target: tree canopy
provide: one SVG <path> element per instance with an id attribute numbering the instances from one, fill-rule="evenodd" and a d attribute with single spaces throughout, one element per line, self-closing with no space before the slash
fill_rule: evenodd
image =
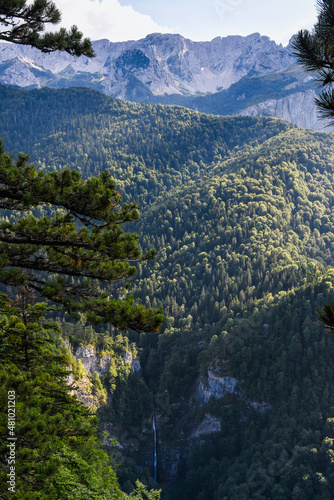
<path id="1" fill-rule="evenodd" d="M 317 78 L 322 87 L 326 87 L 315 101 L 320 110 L 320 114 L 325 118 L 334 118 L 334 90 L 333 86 L 334 80 L 334 0 L 317 0 L 318 10 L 319 10 L 318 19 L 312 31 L 304 30 L 299 31 L 293 42 L 294 50 L 299 62 L 304 66 L 306 70 L 317 74 Z M 333 333 L 334 329 L 334 304 L 326 303 L 323 308 L 318 311 L 318 317 L 324 324 L 328 332 Z"/>
<path id="2" fill-rule="evenodd" d="M 58 32 L 51 32 L 43 33 L 45 28 L 45 24 L 57 25 L 61 19 L 61 14 L 54 3 L 48 0 L 35 0 L 29 4 L 26 0 L 5 0 L 0 2 L 0 40 L 11 42 L 17 44 L 29 45 L 47 53 L 59 50 L 65 51 L 74 56 L 86 55 L 88 57 L 94 57 L 94 53 L 89 38 L 83 38 L 82 34 L 75 25 L 68 31 L 62 27 Z"/>
<path id="3" fill-rule="evenodd" d="M 87 312 L 88 318 L 96 323 L 107 321 L 120 328 L 131 328 L 138 331 L 157 330 L 163 319 L 161 312 L 135 305 L 131 297 L 123 300 L 109 300 L 110 294 L 118 295 L 125 281 L 137 272 L 130 262 L 154 258 L 155 250 L 142 254 L 138 245 L 138 235 L 123 232 L 121 225 L 139 218 L 136 204 L 121 205 L 121 198 L 108 171 L 84 181 L 76 170 L 65 169 L 49 174 L 37 170 L 28 160 L 28 156 L 21 153 L 15 163 L 5 151 L 0 140 L 0 207 L 3 216 L 0 231 L 1 260 L 0 267 L 0 282 L 21 289 L 21 299 L 12 302 L 5 294 L 0 293 L 0 354 L 3 364 L 0 368 L 0 447 L 1 451 L 0 470 L 1 498 L 9 498 L 13 492 L 17 498 L 126 499 L 160 499 L 160 491 L 148 491 L 139 481 L 130 496 L 122 493 L 118 486 L 115 471 L 96 434 L 97 420 L 93 412 L 84 407 L 70 392 L 76 387 L 69 385 L 69 366 L 74 363 L 65 345 L 59 340 L 60 329 L 58 323 L 46 321 L 44 315 L 51 310 L 46 304 L 38 302 L 31 306 L 25 299 L 30 296 L 35 301 L 34 292 L 63 305 L 69 313 L 77 317 L 79 311 Z M 63 50 L 73 55 L 94 56 L 90 41 L 82 36 L 75 26 L 68 32 L 63 28 L 57 33 L 47 33 L 41 36 L 45 23 L 58 24 L 61 14 L 51 1 L 37 0 L 29 4 L 24 0 L 0 1 L 0 40 L 36 47 L 44 52 Z M 10 428 L 8 394 L 17 399 L 15 405 L 15 426 Z M 12 437 L 15 433 L 16 461 L 11 459 L 6 437 L 7 429 Z M 8 209 L 13 216 L 11 221 L 5 221 L 4 213 Z M 102 292 L 99 283 L 106 287 Z"/>

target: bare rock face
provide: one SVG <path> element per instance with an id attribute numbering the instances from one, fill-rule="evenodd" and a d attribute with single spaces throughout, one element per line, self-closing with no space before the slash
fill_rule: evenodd
<path id="1" fill-rule="evenodd" d="M 213 371 L 209 370 L 207 378 L 201 377 L 199 380 L 196 395 L 200 402 L 203 404 L 207 403 L 211 397 L 218 399 L 223 398 L 227 393 L 233 394 L 235 393 L 240 394 L 240 390 L 238 387 L 238 381 L 236 378 L 226 377 L 221 377 L 214 373 Z"/>
<path id="2" fill-rule="evenodd" d="M 95 84 L 106 94 L 121 98 L 128 97 L 132 87 L 140 86 L 149 94 L 155 95 L 174 94 L 186 95 L 213 92 L 229 88 L 233 84 L 251 72 L 262 74 L 281 70 L 290 66 L 293 60 L 288 48 L 284 48 L 268 38 L 257 33 L 244 37 L 238 36 L 218 37 L 209 42 L 195 42 L 175 34 L 159 34 L 155 33 L 137 41 L 111 43 L 107 40 L 92 42 L 97 57 L 90 59 L 85 57 L 75 58 L 65 53 L 58 52 L 46 54 L 29 47 L 0 44 L 0 82 L 14 84 L 22 87 L 65 86 L 71 80 L 75 80 L 76 84 L 80 84 L 80 79 L 89 76 L 91 83 Z M 40 75 L 31 71 L 32 67 L 48 74 L 48 82 Z M 21 73 L 17 71 L 17 61 L 24 59 Z"/>
<path id="3" fill-rule="evenodd" d="M 197 426 L 197 427 L 193 432 L 191 436 L 198 439 L 199 438 L 207 436 L 221 431 L 221 424 L 218 418 L 213 416 L 206 412 L 204 420 Z"/>
<path id="4" fill-rule="evenodd" d="M 96 357 L 95 348 L 91 345 L 86 345 L 88 346 L 78 348 L 75 355 L 76 361 L 80 360 L 84 368 L 88 373 L 92 374 L 96 371 L 100 376 L 107 372 L 110 366 L 111 360 L 110 356 L 106 356 L 101 358 Z"/>
<path id="5" fill-rule="evenodd" d="M 111 362 L 111 356 L 106 356 L 100 357 L 96 356 L 95 346 L 89 345 L 78 348 L 75 354 L 76 361 L 80 361 L 85 371 L 85 375 L 79 380 L 74 381 L 72 373 L 68 376 L 68 385 L 75 383 L 76 389 L 71 393 L 76 395 L 79 400 L 89 407 L 96 407 L 100 406 L 102 400 L 101 397 L 94 389 L 90 376 L 97 372 L 99 376 L 103 375 L 108 372 Z M 132 369 L 139 372 L 141 369 L 139 360 L 133 358 L 132 354 L 126 350 L 122 356 L 124 362 L 131 364 Z M 69 344 L 68 347 L 70 349 Z"/>
<path id="6" fill-rule="evenodd" d="M 125 351 L 122 357 L 124 361 L 125 362 L 129 363 L 134 371 L 138 373 L 141 371 L 141 367 L 140 363 L 138 359 L 133 358 L 132 354 L 128 351 Z"/>
<path id="7" fill-rule="evenodd" d="M 273 116 L 286 119 L 301 127 L 332 132 L 334 128 L 327 128 L 327 122 L 318 119 L 314 103 L 315 85 L 302 85 L 312 78 L 298 66 L 301 75 L 294 80 L 296 72 L 296 60 L 292 55 L 291 45 L 284 47 L 257 33 L 245 37 L 239 36 L 217 37 L 211 41 L 203 42 L 194 42 L 179 35 L 153 33 L 141 40 L 113 43 L 105 39 L 93 42 L 96 57 L 92 59 L 83 56 L 76 58 L 62 52 L 46 54 L 28 46 L 0 43 L 0 83 L 29 88 L 51 87 L 56 88 L 75 86 L 92 87 L 110 96 L 140 102 L 168 102 L 169 96 L 172 102 L 188 106 L 192 98 L 203 96 L 211 98 L 215 94 L 228 89 L 235 84 L 253 76 L 262 76 L 272 82 L 273 75 L 280 75 L 290 82 L 285 89 L 289 95 L 279 98 L 273 82 L 266 86 L 266 91 L 254 105 L 248 105 L 240 112 L 240 103 L 233 112 L 233 103 L 245 99 L 248 89 L 241 86 L 233 96 L 230 114 L 236 113 L 253 116 Z M 198 103 L 193 108 L 197 110 L 205 109 Z"/>
<path id="8" fill-rule="evenodd" d="M 245 395 L 240 386 L 238 379 L 233 377 L 223 376 L 211 369 L 209 369 L 206 377 L 199 377 L 195 394 L 195 399 L 199 402 L 201 406 L 206 405 L 212 396 L 215 399 L 220 399 L 229 394 L 234 394 L 242 399 L 248 407 L 253 409 L 261 413 L 272 409 L 271 405 L 265 402 L 257 402 L 249 400 Z"/>
<path id="9" fill-rule="evenodd" d="M 98 408 L 100 405 L 100 401 L 96 394 L 95 394 L 93 389 L 93 385 L 88 376 L 84 376 L 79 380 L 74 380 L 73 375 L 71 373 L 67 379 L 67 384 L 70 385 L 74 384 L 75 389 L 69 392 L 71 395 L 75 395 L 79 401 L 80 401 L 87 407 L 92 408 Z"/>
<path id="10" fill-rule="evenodd" d="M 316 94 L 314 90 L 309 90 L 305 92 L 297 92 L 280 99 L 271 99 L 249 107 L 238 114 L 242 115 L 259 117 L 268 116 L 273 116 L 287 120 L 302 128 L 309 128 L 317 130 L 321 130 L 327 132 L 334 132 L 334 125 L 331 126 L 329 121 L 319 117 L 318 110 L 315 103 Z"/>

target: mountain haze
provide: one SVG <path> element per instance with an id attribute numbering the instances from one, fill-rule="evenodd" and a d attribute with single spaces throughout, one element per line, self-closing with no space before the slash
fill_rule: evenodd
<path id="1" fill-rule="evenodd" d="M 28 88 L 82 86 L 94 88 L 108 95 L 131 101 L 182 105 L 196 110 L 217 114 L 248 114 L 254 116 L 264 116 L 271 115 L 286 119 L 306 128 L 322 129 L 327 125 L 317 119 L 313 98 L 317 89 L 309 74 L 305 74 L 296 64 L 290 45 L 284 47 L 257 33 L 244 37 L 238 36 L 218 37 L 209 42 L 194 42 L 179 35 L 155 33 L 141 40 L 113 43 L 106 40 L 100 40 L 93 43 L 97 58 L 91 59 L 84 57 L 76 59 L 64 53 L 43 54 L 32 48 L 5 44 L 0 44 L 0 83 Z M 300 118 L 305 98 L 311 107 L 308 117 Z"/>

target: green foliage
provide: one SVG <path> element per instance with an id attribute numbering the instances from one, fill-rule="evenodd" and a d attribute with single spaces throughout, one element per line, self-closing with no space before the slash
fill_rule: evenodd
<path id="1" fill-rule="evenodd" d="M 108 457 L 102 450 L 96 436 L 96 416 L 70 395 L 71 387 L 67 385 L 69 357 L 61 346 L 54 348 L 47 333 L 53 330 L 60 332 L 57 323 L 47 323 L 42 319 L 47 309 L 45 304 L 39 303 L 32 306 L 27 303 L 27 295 L 23 294 L 17 305 L 8 303 L 8 299 L 2 293 L 1 298 L 1 324 L 0 343 L 2 366 L 0 375 L 1 379 L 1 481 L 4 498 L 11 497 L 6 486 L 8 468 L 6 462 L 8 457 L 7 440 L 7 391 L 15 391 L 15 436 L 16 458 L 15 462 L 16 492 L 18 498 L 72 498 L 69 491 L 75 482 L 74 498 L 79 498 L 79 492 L 85 492 L 86 498 L 117 498 L 120 494 L 113 469 L 108 464 Z M 104 488 L 106 493 L 104 497 L 99 495 Z"/>
<path id="2" fill-rule="evenodd" d="M 159 96 L 150 96 L 150 103 L 173 104 L 180 105 L 200 112 L 226 116 L 227 115 L 236 115 L 250 107 L 265 101 L 273 99 L 283 99 L 295 93 L 297 87 L 299 92 L 305 92 L 311 90 L 317 92 L 317 88 L 313 80 L 305 81 L 304 72 L 298 68 L 290 67 L 286 72 L 258 74 L 248 75 L 242 78 L 227 89 L 216 92 L 203 95 L 193 96 L 186 96 L 178 94 Z M 131 96 L 131 100 L 137 100 L 135 96 Z"/>
<path id="3" fill-rule="evenodd" d="M 3 498 L 11 498 L 12 493 L 8 491 L 7 477 L 8 469 L 8 411 L 7 404 L 9 391 L 15 392 L 15 497 L 22 499 L 34 498 L 57 499 L 76 499 L 107 500 L 128 498 L 118 487 L 115 470 L 110 466 L 108 455 L 103 451 L 96 429 L 97 419 L 93 412 L 85 407 L 70 392 L 75 387 L 68 385 L 69 367 L 71 359 L 67 350 L 59 339 L 55 345 L 49 338 L 53 331 L 59 333 L 59 324 L 45 321 L 44 316 L 48 309 L 45 303 L 29 304 L 29 296 L 25 293 L 15 302 L 10 302 L 5 295 L 1 293 L 0 340 L 0 348 L 2 363 L 0 374 L 1 399 L 0 410 L 1 448 L 0 481 Z M 159 498 L 158 492 L 149 492 L 139 483 L 136 498 Z M 105 391 L 98 376 L 94 374 L 93 383 L 105 396 Z"/>
<path id="4" fill-rule="evenodd" d="M 95 390 L 101 402 L 105 404 L 106 403 L 107 393 L 106 389 L 103 386 L 100 378 L 97 372 L 95 371 L 92 377 L 92 383 Z"/>
<path id="5" fill-rule="evenodd" d="M 51 32 L 42 34 L 45 28 L 45 24 L 51 24 L 55 25 L 59 23 L 61 18 L 61 14 L 54 3 L 48 0 L 35 0 L 29 3 L 25 0 L 6 0 L 1 2 L 0 7 L 0 18 L 1 24 L 0 39 L 11 43 L 28 45 L 40 49 L 42 52 L 65 51 L 74 56 L 79 56 L 83 54 L 89 57 L 94 57 L 94 53 L 89 38 L 82 39 L 82 35 L 74 25 L 68 32 L 62 27 L 59 32 Z"/>
<path id="6" fill-rule="evenodd" d="M 331 498 L 332 478 L 331 448 L 322 452 L 320 462 L 311 449 L 322 450 L 332 437 L 332 429 L 323 424 L 332 414 L 334 392 L 330 382 L 333 371 L 333 346 L 314 314 L 333 293 L 333 271 L 326 266 L 333 266 L 333 205 L 332 200 L 333 172 L 331 166 L 334 142 L 331 136 L 296 130 L 291 130 L 212 168 L 211 178 L 170 195 L 150 208 L 138 224 L 145 245 L 155 245 L 160 249 L 150 277 L 142 269 L 133 292 L 135 297 L 145 296 L 148 306 L 158 300 L 163 303 L 168 319 L 156 344 L 142 345 L 146 361 L 143 365 L 144 375 L 152 388 L 152 375 L 159 389 L 157 403 L 176 428 L 162 436 L 174 448 L 180 433 L 195 426 L 186 404 L 180 403 L 180 396 L 189 397 L 201 372 L 205 378 L 208 369 L 218 365 L 223 375 L 238 378 L 246 398 L 259 404 L 263 401 L 273 406 L 262 417 L 257 410 L 252 412 L 238 397 L 224 397 L 220 406 L 210 403 L 205 409 L 220 419 L 222 430 L 215 442 L 194 450 L 171 497 L 180 499 L 253 498 L 259 493 L 265 498 Z M 276 445 L 281 450 L 276 459 L 265 458 Z M 179 411 L 172 410 L 174 404 L 182 405 Z M 167 391 L 169 400 L 162 396 Z"/>
<path id="7" fill-rule="evenodd" d="M 116 426 L 118 425 L 127 430 L 137 429 L 141 429 L 145 423 L 145 419 L 149 419 L 153 409 L 152 396 L 142 378 L 130 368 L 130 363 L 119 363 L 115 370 L 112 365 L 105 382 L 111 396 L 110 404 L 106 407 L 101 408 L 101 417 L 104 422 L 111 422 Z"/>
<path id="8" fill-rule="evenodd" d="M 321 87 L 328 87 L 320 95 L 316 102 L 323 117 L 328 118 L 333 118 L 334 114 L 334 94 L 332 86 L 334 79 L 333 48 L 334 10 L 334 4 L 332 0 L 318 0 L 319 12 L 318 19 L 311 33 L 307 30 L 302 30 L 298 32 L 292 44 L 295 50 L 294 54 L 297 56 L 299 63 L 303 65 L 305 69 L 317 75 L 317 80 L 321 82 Z"/>
<path id="9" fill-rule="evenodd" d="M 108 168 L 130 200 L 147 203 L 136 226 L 144 250 L 154 246 L 159 250 L 150 272 L 137 262 L 138 278 L 131 288 L 134 299 L 153 309 L 163 305 L 167 318 L 159 335 L 127 333 L 128 340 L 118 338 L 118 332 L 101 326 L 97 332 L 84 325 L 64 324 L 64 334 L 76 345 L 92 342 L 100 352 L 113 354 L 109 373 L 100 381 L 107 389 L 111 404 L 101 409 L 99 416 L 105 424 L 113 422 L 126 449 L 136 448 L 132 455 L 143 468 L 149 461 L 149 448 L 152 444 L 151 413 L 154 405 L 158 428 L 158 475 L 166 473 L 167 463 L 183 456 L 169 495 L 176 499 L 240 499 L 244 498 L 313 499 L 332 498 L 333 484 L 333 344 L 314 313 L 333 296 L 333 168 L 334 144 L 333 135 L 304 131 L 274 119 L 226 118 L 210 117 L 177 108 L 131 105 L 99 96 L 93 92 L 82 90 L 56 93 L 50 92 L 7 92 L 13 99 L 13 109 L 17 109 L 16 99 L 22 99 L 17 136 L 12 128 L 13 152 L 19 142 L 20 128 L 29 117 L 36 130 L 36 141 L 26 136 L 27 151 L 41 158 L 40 167 L 51 164 L 51 171 L 72 160 L 87 178 Z M 208 369 L 220 376 L 238 379 L 238 392 L 200 405 L 197 388 L 207 380 Z M 121 361 L 122 344 L 137 343 L 143 375 L 142 379 Z M 197 447 L 196 431 L 207 413 L 220 422 L 221 430 L 213 435 L 202 435 Z M 128 494 L 133 486 L 135 473 L 129 459 L 120 465 L 120 476 Z M 1 113 L 0 120 L 12 122 L 13 115 Z M 43 104 L 49 111 L 50 120 L 43 116 Z M 81 101 L 85 101 L 84 112 L 80 113 Z"/>
<path id="10" fill-rule="evenodd" d="M 87 89 L 25 91 L 0 86 L 0 134 L 8 151 L 16 155 L 22 150 L 28 153 L 38 169 L 57 171 L 60 166 L 77 169 L 86 179 L 107 169 L 116 181 L 121 194 L 146 207 L 156 198 L 211 173 L 212 166 L 218 161 L 227 157 L 244 146 L 260 143 L 280 132 L 292 128 L 290 124 L 271 118 L 256 119 L 248 117 L 231 118 L 212 117 L 178 107 L 140 105 L 119 101 Z"/>
<path id="11" fill-rule="evenodd" d="M 139 481 L 130 497 L 119 490 L 114 469 L 110 467 L 108 458 L 96 436 L 96 417 L 70 394 L 71 387 L 67 383 L 71 358 L 65 352 L 55 353 L 47 332 L 55 334 L 60 332 L 58 323 L 46 322 L 43 315 L 52 309 L 41 303 L 31 306 L 27 300 L 31 288 L 47 298 L 65 305 L 66 310 L 79 319 L 79 312 L 90 310 L 87 318 L 96 323 L 107 321 L 121 328 L 129 327 L 139 330 L 157 330 L 163 320 L 162 314 L 134 304 L 131 296 L 122 301 L 109 301 L 108 293 L 102 294 L 90 280 L 99 280 L 106 284 L 114 285 L 134 275 L 135 269 L 129 265 L 128 260 L 141 260 L 154 257 L 155 250 L 142 255 L 137 245 L 137 236 L 123 233 L 118 224 L 131 221 L 138 217 L 135 205 L 119 207 L 120 198 L 108 173 L 87 181 L 83 187 L 79 172 L 64 169 L 60 174 L 45 175 L 28 164 L 28 156 L 20 153 L 15 166 L 0 143 L 1 197 L 0 209 L 27 211 L 34 206 L 41 215 L 46 204 L 65 209 L 43 218 L 30 215 L 22 219 L 15 216 L 4 221 L 0 228 L 2 253 L 0 281 L 7 285 L 20 287 L 21 299 L 10 304 L 4 293 L 0 297 L 0 349 L 3 366 L 0 370 L 1 391 L 0 410 L 1 450 L 0 481 L 3 498 L 9 498 L 14 493 L 17 498 L 107 499 L 130 498 L 151 500 L 160 498 L 160 491 L 149 491 Z M 36 0 L 29 4 L 24 0 L 9 0 L 0 4 L 1 40 L 37 47 L 44 52 L 65 51 L 72 55 L 94 57 L 90 41 L 84 38 L 75 25 L 69 32 L 62 28 L 58 33 L 47 33 L 41 36 L 45 23 L 57 24 L 60 20 L 60 12 L 53 3 L 46 0 Z M 15 441 L 15 466 L 10 466 L 15 472 L 14 487 L 8 489 L 8 466 L 12 462 L 5 434 L 7 414 L 6 396 L 10 394 L 18 398 L 15 408 Z M 91 379 L 98 395 L 106 402 L 106 392 L 96 371 Z M 43 279 L 43 271 L 65 275 L 52 281 Z M 76 364 L 76 375 L 83 376 L 83 367 Z M 89 278 L 75 282 L 75 278 Z M 34 275 L 27 269 L 39 272 Z M 66 282 L 66 276 L 73 279 Z"/>
<path id="12" fill-rule="evenodd" d="M 131 204 L 120 206 L 121 195 L 116 191 L 114 182 L 107 171 L 96 177 L 83 182 L 79 173 L 67 169 L 47 174 L 42 171 L 38 172 L 28 161 L 27 156 L 20 154 L 15 165 L 0 144 L 0 209 L 27 211 L 34 207 L 43 208 L 47 203 L 63 210 L 50 217 L 37 218 L 31 215 L 12 222 L 3 222 L 0 226 L 0 247 L 2 254 L 0 265 L 0 282 L 12 286 L 23 286 L 35 290 L 45 297 L 61 304 L 78 319 L 78 312 L 86 312 L 89 319 L 96 323 L 107 321 L 122 329 L 128 327 L 137 330 L 157 330 L 163 319 L 161 312 L 146 309 L 135 304 L 130 296 L 123 301 L 108 299 L 111 293 L 115 294 L 115 283 L 121 283 L 135 275 L 136 271 L 128 262 L 154 258 L 155 250 L 142 254 L 138 246 L 138 235 L 123 232 L 121 224 L 135 220 L 138 216 L 136 206 Z M 109 292 L 101 293 L 94 280 L 98 280 L 109 287 Z M 53 279 L 42 277 L 41 271 L 59 274 Z M 79 281 L 72 278 L 84 278 Z"/>
<path id="13" fill-rule="evenodd" d="M 148 500 L 159 500 L 160 496 L 160 491 L 147 491 L 146 487 L 138 481 L 136 483 L 136 490 L 132 493 L 130 494 L 128 498 L 131 498 L 135 500 L 139 500 L 143 499 Z"/>

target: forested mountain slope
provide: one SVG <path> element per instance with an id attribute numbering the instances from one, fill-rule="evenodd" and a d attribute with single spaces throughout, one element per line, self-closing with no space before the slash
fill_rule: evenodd
<path id="1" fill-rule="evenodd" d="M 239 390 L 225 396 L 220 403 L 210 400 L 201 414 L 204 423 L 208 412 L 220 419 L 222 431 L 217 442 L 194 449 L 189 463 L 180 473 L 180 482 L 174 498 L 296 498 L 332 498 L 331 427 L 333 396 L 333 345 L 316 318 L 315 311 L 331 298 L 334 274 L 327 266 L 333 266 L 333 171 L 334 143 L 332 137 L 294 129 L 284 132 L 246 153 L 215 166 L 211 178 L 172 195 L 146 212 L 138 224 L 144 243 L 156 245 L 159 251 L 153 273 L 144 272 L 136 285 L 136 295 L 146 295 L 147 304 L 156 304 L 160 299 L 168 315 L 165 332 L 148 355 L 145 375 L 152 388 L 152 380 L 156 380 L 158 391 L 157 405 L 168 396 L 170 404 L 181 403 L 168 422 L 180 422 L 163 437 L 178 446 L 180 433 L 190 434 L 201 419 L 184 400 L 203 383 L 210 388 L 210 370 L 218 377 L 228 377 L 238 381 Z M 264 412 L 248 410 L 245 398 L 256 408 L 272 408 Z"/>
<path id="2" fill-rule="evenodd" d="M 301 130 L 285 122 L 270 118 L 226 118 L 206 115 L 181 108 L 124 103 L 83 89 L 28 91 L 1 87 L 0 135 L 5 138 L 6 149 L 16 154 L 20 150 L 28 152 L 39 167 L 54 169 L 64 165 L 79 168 L 86 177 L 107 168 L 113 173 L 126 200 L 133 199 L 142 204 L 141 217 L 136 225 L 143 249 L 155 246 L 158 250 L 156 262 L 138 266 L 138 274 L 131 287 L 134 296 L 148 305 L 163 305 L 167 319 L 159 335 L 126 333 L 139 350 L 142 374 L 107 374 L 101 379 L 110 392 L 110 405 L 101 409 L 101 421 L 118 432 L 118 439 L 140 466 L 145 465 L 152 445 L 151 412 L 155 411 L 158 433 L 158 480 L 167 481 L 174 475 L 173 487 L 167 487 L 165 497 L 188 500 L 297 499 L 332 499 L 334 484 L 333 454 L 334 346 L 316 316 L 316 310 L 333 297 L 334 225 L 333 221 L 334 139 L 332 135 Z M 118 472 L 125 483 L 134 465 L 125 461 Z M 12 104 L 5 113 L 7 98 Z"/>
<path id="3" fill-rule="evenodd" d="M 184 185 L 191 180 L 200 179 L 211 166 L 247 144 L 252 145 L 262 142 L 281 131 L 290 128 L 290 124 L 269 118 L 255 120 L 247 117 L 227 118 L 209 116 L 178 107 L 142 105 L 120 101 L 88 89 L 51 90 L 47 89 L 28 91 L 0 86 L 0 134 L 8 151 L 15 154 L 21 151 L 29 153 L 32 161 L 42 168 L 57 169 L 60 165 L 78 169 L 86 178 L 108 168 L 118 181 L 118 186 L 136 201 L 151 203 L 153 198 L 175 187 Z"/>

